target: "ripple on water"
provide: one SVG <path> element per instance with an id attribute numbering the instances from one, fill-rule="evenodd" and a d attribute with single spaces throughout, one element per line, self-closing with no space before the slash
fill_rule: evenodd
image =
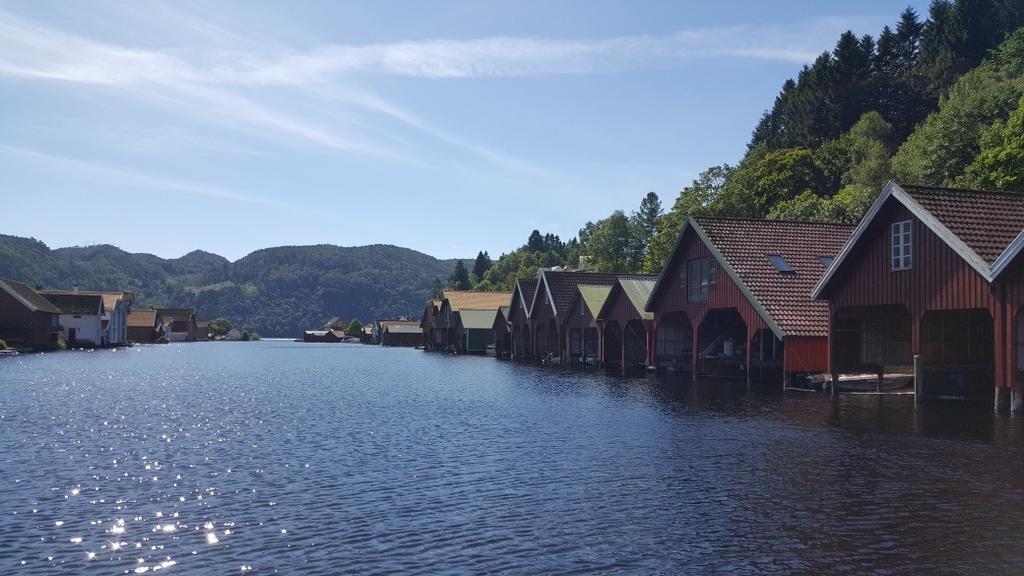
<path id="1" fill-rule="evenodd" d="M 485 358 L 446 358 L 408 350 L 263 342 L 250 345 L 208 344 L 137 348 L 133 354 L 47 354 L 0 361 L 0 459 L 6 480 L 0 483 L 0 573 L 46 574 L 299 572 L 311 574 L 420 573 L 848 573 L 1014 573 L 1024 570 L 1018 515 L 1023 499 L 1022 422 L 960 407 L 915 407 L 904 399 L 844 398 L 836 405 L 820 395 L 749 392 L 718 382 L 693 385 L 671 380 L 621 379 L 509 364 Z"/>

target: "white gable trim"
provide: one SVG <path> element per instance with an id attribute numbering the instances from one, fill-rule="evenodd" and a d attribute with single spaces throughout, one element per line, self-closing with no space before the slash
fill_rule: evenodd
<path id="1" fill-rule="evenodd" d="M 770 328 L 775 335 L 781 340 L 787 335 L 785 333 L 759 301 L 749 289 L 736 271 L 718 249 L 695 220 L 691 216 L 692 227 L 698 236 L 704 243 L 722 268 L 725 270 L 732 280 Z"/>
<path id="2" fill-rule="evenodd" d="M 859 242 L 861 237 L 877 216 L 882 207 L 890 198 L 894 198 L 906 207 L 912 214 L 941 239 L 987 281 L 992 282 L 994 275 L 988 264 L 931 213 L 922 206 L 895 182 L 891 180 L 861 221 L 839 255 L 819 281 L 811 295 L 813 299 L 820 299 L 822 293 L 845 260 Z M 1016 241 L 1024 242 L 1020 236 Z"/>
<path id="3" fill-rule="evenodd" d="M 993 279 L 998 278 L 1009 266 L 1024 249 L 1024 232 L 1023 230 L 995 261 L 992 266 L 992 275 Z"/>

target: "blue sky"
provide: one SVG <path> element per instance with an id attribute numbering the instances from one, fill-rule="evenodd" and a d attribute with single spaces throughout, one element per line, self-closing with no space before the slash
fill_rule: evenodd
<path id="1" fill-rule="evenodd" d="M 656 191 L 667 206 L 702 168 L 740 159 L 753 127 L 782 84 L 847 30 L 876 35 L 884 24 L 893 24 L 905 4 L 867 0 L 855 3 L 734 1 L 298 2 L 0 1 L 0 232 L 38 238 L 53 247 L 105 243 L 171 258 L 199 248 L 235 259 L 264 246 L 306 244 L 398 244 L 441 257 L 470 257 L 485 249 L 494 257 L 523 243 L 533 228 L 571 238 L 585 221 L 603 217 L 615 209 L 633 210 L 647 191 Z M 912 2 L 919 13 L 926 13 L 925 2 Z"/>

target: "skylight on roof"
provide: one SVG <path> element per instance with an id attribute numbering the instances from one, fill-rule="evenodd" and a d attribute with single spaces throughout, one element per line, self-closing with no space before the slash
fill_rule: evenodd
<path id="1" fill-rule="evenodd" d="M 796 272 L 785 259 L 781 255 L 775 254 L 771 254 L 767 256 L 769 260 L 772 264 L 779 272 L 784 273 L 791 273 Z"/>
<path id="2" fill-rule="evenodd" d="M 830 256 L 820 256 L 819 259 L 820 263 L 827 268 L 831 266 L 835 259 L 834 257 Z"/>

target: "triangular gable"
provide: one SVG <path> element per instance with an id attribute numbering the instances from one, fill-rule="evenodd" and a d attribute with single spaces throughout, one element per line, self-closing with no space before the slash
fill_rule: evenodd
<path id="1" fill-rule="evenodd" d="M 542 289 L 551 308 L 553 316 L 557 316 L 557 311 L 554 300 L 550 290 L 545 271 L 541 270 L 539 274 L 537 289 L 535 290 L 529 311 L 529 317 L 533 319 L 536 308 L 537 298 L 541 295 Z"/>
<path id="2" fill-rule="evenodd" d="M 513 291 L 513 296 L 510 302 L 509 319 L 514 312 L 517 300 L 522 303 L 522 308 L 527 318 L 529 318 L 531 314 L 533 297 L 531 296 L 528 303 L 526 297 L 523 292 L 523 284 L 530 281 L 529 280 L 523 279 L 517 279 Z M 533 294 L 536 295 L 536 287 Z"/>
<path id="3" fill-rule="evenodd" d="M 593 318 L 596 318 L 607 300 L 614 286 L 615 285 L 602 285 L 580 284 L 577 287 L 577 294 L 569 310 L 572 311 L 577 303 L 581 302 L 587 309 Z"/>
<path id="4" fill-rule="evenodd" d="M 653 319 L 653 313 L 646 310 L 646 301 L 644 292 L 650 289 L 650 294 L 654 294 L 651 286 L 655 281 L 654 277 L 636 276 L 623 276 L 613 285 L 595 318 L 604 318 L 613 301 L 621 295 L 627 299 L 643 319 L 648 320 Z"/>
<path id="5" fill-rule="evenodd" d="M 755 296 L 733 267 L 701 228 L 695 219 L 691 215 L 684 226 L 665 266 L 659 275 L 644 308 L 648 312 L 654 312 L 652 305 L 665 283 L 665 277 L 681 247 L 687 232 L 692 231 L 708 249 L 719 265 L 726 273 L 776 336 L 781 339 L 786 335 L 779 325 Z"/>
<path id="6" fill-rule="evenodd" d="M 851 254 L 888 200 L 898 201 L 987 281 L 991 282 L 995 276 L 994 270 L 995 264 L 991 267 L 969 246 L 894 181 L 890 181 L 860 222 L 851 237 L 816 286 L 811 297 L 819 300 L 823 292 L 837 272 L 843 265 L 847 258 Z M 1016 239 L 1007 249 L 1007 252 L 1017 243 Z M 1003 261 L 1002 266 L 1008 265 L 1008 261 Z M 995 262 L 999 263 L 1003 255 Z M 1024 244 L 1019 235 L 1018 239 Z"/>

